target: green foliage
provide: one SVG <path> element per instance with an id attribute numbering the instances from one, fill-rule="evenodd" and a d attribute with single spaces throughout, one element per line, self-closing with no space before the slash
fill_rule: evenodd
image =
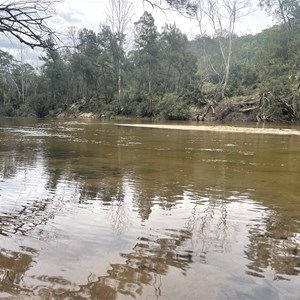
<path id="1" fill-rule="evenodd" d="M 16 112 L 12 104 L 4 104 L 6 105 L 1 105 L 0 108 L 0 114 L 1 116 L 12 117 L 16 116 Z"/>
<path id="2" fill-rule="evenodd" d="M 32 95 L 29 99 L 30 106 L 31 106 L 36 115 L 36 116 L 41 118 L 46 116 L 48 115 L 50 110 L 53 109 L 52 100 L 52 94 L 50 88 L 49 89 L 50 84 L 48 79 L 44 77 L 41 77 L 38 82 L 37 85 L 36 89 L 36 93 Z"/>
<path id="3" fill-rule="evenodd" d="M 155 25 L 153 16 L 147 12 L 145 12 L 138 22 L 135 23 L 135 32 L 136 30 L 135 43 L 137 49 L 134 54 L 133 58 L 136 64 L 137 72 L 138 76 L 136 77 L 137 83 L 141 93 L 148 93 L 150 99 L 155 90 L 158 83 L 157 79 L 157 75 L 159 70 L 159 52 L 160 52 L 158 40 L 158 33 Z"/>
<path id="4" fill-rule="evenodd" d="M 193 15 L 194 13 L 197 9 L 197 5 L 194 1 L 188 0 L 165 0 L 165 2 L 168 6 L 168 8 L 175 9 L 181 12 L 182 13 L 189 15 Z M 157 6 L 161 7 L 159 6 L 162 5 L 162 1 L 160 0 L 145 0 L 153 6 L 159 5 Z"/>
<path id="5" fill-rule="evenodd" d="M 265 9 L 269 14 L 281 22 L 284 26 L 287 31 L 291 31 L 295 25 L 297 25 L 299 21 L 300 17 L 300 4 L 298 0 L 260 0 L 259 3 L 260 7 Z"/>
<path id="6" fill-rule="evenodd" d="M 190 117 L 189 113 L 189 109 L 186 103 L 184 102 L 175 95 L 173 94 L 165 94 L 163 98 L 159 101 L 156 107 L 156 113 L 159 118 L 167 120 L 186 120 Z"/>
<path id="7" fill-rule="evenodd" d="M 263 120 L 298 120 L 300 109 L 299 105 L 300 63 L 300 28 L 298 3 L 293 0 L 282 0 L 285 6 L 284 15 L 289 21 L 281 19 L 281 23 L 254 36 L 250 35 L 240 37 L 232 35 L 232 50 L 228 80 L 224 89 L 224 62 L 219 43 L 223 44 L 223 50 L 229 52 L 228 35 L 214 36 L 201 36 L 190 42 L 184 34 L 174 25 L 166 24 L 160 34 L 157 30 L 153 16 L 146 11 L 135 24 L 135 47 L 130 53 L 126 53 L 117 35 L 107 26 L 101 26 L 98 33 L 87 29 L 79 30 L 77 38 L 78 43 L 74 50 L 68 49 L 55 49 L 50 38 L 41 60 L 43 64 L 38 74 L 29 64 L 17 62 L 11 54 L 0 50 L 0 114 L 11 115 L 23 115 L 32 111 L 41 118 L 64 110 L 72 112 L 73 104 L 82 112 L 93 112 L 99 115 L 119 115 L 149 117 L 157 117 L 170 120 L 177 119 L 183 120 L 189 117 L 188 105 L 200 106 L 206 112 L 210 105 L 219 105 L 224 97 L 238 99 L 241 103 L 250 99 L 258 113 L 257 117 Z M 261 4 L 274 14 L 278 3 L 274 0 L 261 0 Z M 182 8 L 190 1 L 171 1 L 167 3 Z"/>
<path id="8" fill-rule="evenodd" d="M 297 120 L 299 116 L 300 92 L 296 90 L 289 80 L 290 79 L 278 78 L 273 77 L 263 83 L 260 90 L 262 102 L 261 108 L 266 120 L 273 121 L 279 120 L 286 121 L 293 121 Z"/>
<path id="9" fill-rule="evenodd" d="M 37 117 L 41 118 L 46 117 L 49 113 L 49 109 L 48 98 L 43 95 L 38 95 L 40 96 L 34 97 L 32 98 L 30 102 L 31 106 Z"/>
<path id="10" fill-rule="evenodd" d="M 174 25 L 166 25 L 160 37 L 161 49 L 161 62 L 162 66 L 160 75 L 164 84 L 162 87 L 162 93 L 174 93 L 181 95 L 191 90 L 192 86 L 194 86 L 196 81 L 195 75 L 197 71 L 197 59 L 187 48 L 188 41 L 186 36 Z"/>
<path id="11" fill-rule="evenodd" d="M 42 98 L 47 100 L 47 104 L 45 104 L 45 107 L 49 107 L 49 109 L 54 109 L 64 104 L 68 96 L 67 83 L 67 72 L 66 65 L 61 56 L 60 52 L 51 46 L 46 49 L 45 56 L 40 57 L 44 61 L 43 70 L 43 74 L 40 78 L 43 82 L 43 88 L 40 90 L 42 94 Z M 50 39 L 49 43 L 52 45 L 53 44 Z M 43 96 L 46 92 L 47 96 Z M 40 112 L 44 109 L 39 109 Z M 41 113 L 42 116 L 45 113 Z M 45 109 L 46 114 L 47 109 Z"/>

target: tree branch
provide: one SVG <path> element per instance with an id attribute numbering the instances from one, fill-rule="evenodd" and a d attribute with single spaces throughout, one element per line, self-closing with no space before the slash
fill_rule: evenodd
<path id="1" fill-rule="evenodd" d="M 21 0 L 19 1 L 4 1 L 0 6 L 0 33 L 9 34 L 13 36 L 23 43 L 33 48 L 38 47 L 47 47 L 47 41 L 51 36 L 55 35 L 51 28 L 47 25 L 46 20 L 51 17 L 50 13 L 54 11 L 54 6 L 63 0 Z"/>
<path id="2" fill-rule="evenodd" d="M 168 7 L 164 7 L 161 3 L 161 1 L 155 0 L 142 0 L 145 2 L 151 5 L 153 9 L 154 8 L 157 8 L 161 10 L 161 11 L 172 10 L 172 9 L 176 11 L 185 16 L 190 16 L 194 15 L 197 9 L 197 5 L 192 2 L 194 1 L 186 0 L 166 0 L 164 1 Z"/>

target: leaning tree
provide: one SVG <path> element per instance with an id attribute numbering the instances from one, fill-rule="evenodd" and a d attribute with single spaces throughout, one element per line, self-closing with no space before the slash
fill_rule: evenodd
<path id="1" fill-rule="evenodd" d="M 8 36 L 13 36 L 21 42 L 33 48 L 38 47 L 46 47 L 49 39 L 54 33 L 47 23 L 48 18 L 50 18 L 56 4 L 63 0 L 7 0 L 0 2 L 0 32 Z"/>

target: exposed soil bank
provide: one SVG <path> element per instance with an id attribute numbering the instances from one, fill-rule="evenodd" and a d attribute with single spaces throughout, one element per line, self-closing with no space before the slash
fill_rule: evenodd
<path id="1" fill-rule="evenodd" d="M 240 127 L 226 126 L 218 125 L 214 126 L 198 125 L 200 126 L 192 125 L 169 125 L 147 124 L 114 124 L 118 126 L 135 127 L 145 128 L 168 129 L 184 130 L 205 131 L 217 132 L 236 133 L 243 133 L 262 134 L 285 135 L 295 135 L 300 136 L 300 131 L 294 129 L 264 128 Z"/>

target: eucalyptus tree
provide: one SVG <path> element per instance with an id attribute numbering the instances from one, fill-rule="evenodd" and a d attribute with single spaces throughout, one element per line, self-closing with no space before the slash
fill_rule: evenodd
<path id="1" fill-rule="evenodd" d="M 19 100 L 21 97 L 21 92 L 20 88 L 17 84 L 13 76 L 13 71 L 16 65 L 16 62 L 12 55 L 7 52 L 0 50 L 0 86 L 2 102 L 4 104 L 10 103 L 12 98 L 16 95 Z"/>
<path id="2" fill-rule="evenodd" d="M 260 7 L 266 10 L 267 13 L 284 24 L 285 29 L 289 32 L 290 32 L 295 24 L 297 22 L 299 26 L 300 18 L 300 4 L 298 0 L 260 0 L 259 3 Z"/>
<path id="3" fill-rule="evenodd" d="M 149 107 L 148 112 L 151 116 L 153 109 L 153 94 L 154 82 L 158 73 L 159 56 L 159 52 L 158 33 L 153 16 L 149 12 L 144 12 L 141 18 L 134 24 L 135 28 L 135 46 L 137 50 L 135 52 L 135 60 L 136 70 L 138 73 L 138 79 L 139 87 L 140 91 L 145 93 L 149 100 Z"/>
<path id="4" fill-rule="evenodd" d="M 122 82 L 123 64 L 125 57 L 124 45 L 126 40 L 126 36 L 128 32 L 130 27 L 130 23 L 133 16 L 133 5 L 130 1 L 126 0 L 109 0 L 106 12 L 107 22 L 111 30 L 115 35 L 117 40 L 118 50 L 119 57 L 117 58 L 118 80 L 118 103 L 119 109 L 121 106 Z"/>
<path id="5" fill-rule="evenodd" d="M 182 13 L 191 14 L 193 14 L 197 8 L 197 7 L 193 1 L 191 0 L 163 0 L 165 1 L 157 0 L 142 0 L 145 2 L 149 4 L 154 8 L 158 8 L 163 10 L 168 9 L 174 9 Z"/>
<path id="6" fill-rule="evenodd" d="M 31 95 L 34 91 L 34 87 L 36 78 L 37 78 L 35 70 L 31 64 L 27 63 L 18 62 L 14 67 L 12 74 L 15 81 L 21 93 L 21 100 L 19 104 L 28 102 L 27 101 L 27 97 Z"/>
<path id="7" fill-rule="evenodd" d="M 164 92 L 171 93 L 175 93 L 177 96 L 182 95 L 195 83 L 195 75 L 197 71 L 197 60 L 195 56 L 188 50 L 188 40 L 186 35 L 184 34 L 174 25 L 167 24 L 163 29 L 163 31 L 160 36 L 161 51 L 160 60 L 162 65 L 161 72 L 164 76 L 161 80 L 164 84 Z"/>
<path id="8" fill-rule="evenodd" d="M 165 3 L 169 8 L 173 8 L 196 21 L 198 25 L 200 36 L 203 37 L 210 35 L 218 39 L 219 50 L 222 61 L 217 67 L 211 59 L 209 53 L 205 50 L 207 62 L 210 66 L 212 71 L 219 79 L 219 86 L 221 98 L 225 97 L 229 78 L 232 55 L 232 50 L 234 38 L 236 37 L 236 22 L 249 13 L 250 0 L 182 0 L 166 0 L 162 1 L 150 0 L 145 0 L 154 6 L 161 7 L 160 4 Z M 203 46 L 204 50 L 206 46 L 204 42 Z"/>
<path id="9" fill-rule="evenodd" d="M 285 47 L 286 62 L 290 65 L 288 70 L 290 79 L 298 78 L 299 85 L 300 83 L 300 20 L 300 2 L 297 0 L 260 0 L 259 4 L 263 8 L 284 27 L 285 32 L 281 31 L 279 27 L 278 27 L 277 31 L 280 31 L 282 43 L 278 44 L 279 47 Z"/>
<path id="10" fill-rule="evenodd" d="M 70 43 L 70 47 L 67 47 L 68 50 L 72 53 L 77 52 L 79 47 L 80 41 L 79 43 L 78 28 L 75 26 L 70 26 L 68 27 L 67 36 L 68 42 Z"/>
<path id="11" fill-rule="evenodd" d="M 92 100 L 95 109 L 99 109 L 102 105 L 111 103 L 118 93 L 118 86 L 119 66 L 120 59 L 124 57 L 123 49 L 119 45 L 117 35 L 113 33 L 108 25 L 102 25 L 98 33 L 91 30 L 85 29 L 80 30 L 78 34 L 78 45 L 75 52 L 71 54 L 68 67 L 70 71 L 73 98 L 76 100 L 81 100 L 86 99 L 87 101 Z"/>
<path id="12" fill-rule="evenodd" d="M 107 23 L 113 33 L 116 34 L 119 45 L 121 46 L 125 43 L 126 33 L 128 32 L 131 20 L 133 16 L 133 7 L 134 9 L 132 2 L 131 2 L 127 0 L 109 0 L 109 2 L 106 11 Z"/>
<path id="13" fill-rule="evenodd" d="M 117 94 L 118 100 L 117 107 L 115 107 L 117 113 L 119 113 L 121 108 L 119 95 L 120 95 L 120 63 L 122 57 L 124 57 L 123 49 L 120 47 L 117 36 L 111 31 L 110 27 L 106 26 L 102 26 L 100 31 L 98 34 L 98 40 L 100 52 L 97 59 L 97 66 L 99 71 L 98 84 L 98 90 L 101 94 L 100 97 L 104 99 L 107 104 L 111 103 Z"/>
<path id="14" fill-rule="evenodd" d="M 249 13 L 250 4 L 249 0 L 195 0 L 194 2 L 198 8 L 194 12 L 192 17 L 197 20 L 200 36 L 206 36 L 211 33 L 218 41 L 219 51 L 222 61 L 221 67 L 217 68 L 215 64 L 209 59 L 209 54 L 205 51 L 212 71 L 218 76 L 222 99 L 226 94 L 226 89 L 228 84 L 233 50 L 233 43 L 236 36 L 236 26 L 238 21 Z M 204 50 L 206 46 L 204 43 Z"/>
<path id="15" fill-rule="evenodd" d="M 76 100 L 80 100 L 84 98 L 88 99 L 93 96 L 97 87 L 97 81 L 99 71 L 96 62 L 98 58 L 100 51 L 98 39 L 97 34 L 92 30 L 90 30 L 85 28 L 78 31 L 78 42 L 77 51 L 71 56 L 70 61 L 71 76 L 73 77 L 73 96 Z"/>
<path id="16" fill-rule="evenodd" d="M 10 54 L 7 52 L 0 50 L 0 103 L 9 108 L 17 109 L 28 100 L 26 98 L 31 96 L 34 90 L 35 81 L 36 77 L 37 79 L 34 68 L 30 64 L 18 61 Z"/>
<path id="17" fill-rule="evenodd" d="M 69 94 L 68 96 L 67 78 L 68 78 L 66 65 L 62 58 L 59 50 L 54 47 L 53 41 L 50 38 L 48 41 L 48 45 L 45 50 L 45 54 L 39 58 L 43 61 L 42 71 L 37 88 L 37 93 L 41 93 L 42 97 L 37 96 L 33 101 L 33 105 L 36 112 L 38 116 L 43 116 L 49 113 L 49 111 L 57 108 L 64 105 L 67 101 Z"/>

